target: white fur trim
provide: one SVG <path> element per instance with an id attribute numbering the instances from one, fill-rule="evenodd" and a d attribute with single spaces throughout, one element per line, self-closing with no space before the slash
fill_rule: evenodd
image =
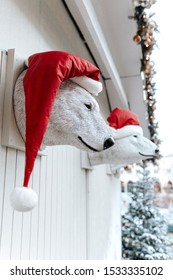
<path id="1" fill-rule="evenodd" d="M 37 196 L 36 192 L 29 188 L 25 187 L 16 187 L 12 192 L 10 198 L 11 204 L 14 209 L 18 211 L 25 212 L 32 210 L 37 204 L 38 200 L 38 196 Z"/>
<path id="2" fill-rule="evenodd" d="M 71 80 L 79 85 L 84 88 L 93 95 L 95 96 L 99 95 L 97 94 L 102 91 L 102 83 L 91 78 L 89 78 L 86 76 L 82 76 L 78 77 L 74 77 L 69 79 Z"/>
<path id="3" fill-rule="evenodd" d="M 137 125 L 128 125 L 126 126 L 125 126 L 121 128 L 114 131 L 114 139 L 118 139 L 123 138 L 130 135 L 134 134 L 135 136 L 135 133 L 143 135 L 143 131 L 141 127 Z"/>

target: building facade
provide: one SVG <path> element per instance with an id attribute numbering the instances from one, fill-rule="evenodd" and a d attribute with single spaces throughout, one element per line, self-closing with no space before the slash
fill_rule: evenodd
<path id="1" fill-rule="evenodd" d="M 120 194 L 120 179 L 112 175 L 107 165 L 98 166 L 91 169 L 85 168 L 82 163 L 83 153 L 74 147 L 66 146 L 57 146 L 48 148 L 47 155 L 37 157 L 31 182 L 39 196 L 39 205 L 32 212 L 24 213 L 19 213 L 13 210 L 9 201 L 10 194 L 13 188 L 20 185 L 23 179 L 25 156 L 22 150 L 0 145 L 0 259 L 81 259 L 121 259 Z M 83 57 L 94 63 L 92 58 L 82 39 L 63 2 L 59 0 L 29 0 L 0 0 L 0 24 L 1 50 L 15 49 L 15 56 L 23 60 L 34 53 L 53 50 L 60 50 L 70 52 Z M 4 110 L 9 110 L 4 105 L 5 92 L 4 88 L 8 83 L 8 74 L 4 86 L 4 69 L 1 55 L 1 63 L 0 76 L 1 80 L 0 89 L 0 142 L 1 140 L 5 123 L 4 116 Z M 101 113 L 105 120 L 110 113 L 109 102 L 105 89 L 97 99 L 100 106 Z"/>

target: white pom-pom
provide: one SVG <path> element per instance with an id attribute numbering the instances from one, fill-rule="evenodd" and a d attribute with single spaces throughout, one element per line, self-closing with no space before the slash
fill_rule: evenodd
<path id="1" fill-rule="evenodd" d="M 16 210 L 18 211 L 25 212 L 30 211 L 36 206 L 38 201 L 38 197 L 36 193 L 36 192 L 29 188 L 25 187 L 17 187 L 12 191 L 10 199 L 12 207 Z"/>

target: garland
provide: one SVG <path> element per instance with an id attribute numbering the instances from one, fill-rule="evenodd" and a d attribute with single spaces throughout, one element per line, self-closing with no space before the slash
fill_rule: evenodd
<path id="1" fill-rule="evenodd" d="M 154 76 L 156 72 L 154 68 L 155 64 L 151 57 L 153 50 L 157 45 L 156 41 L 154 37 L 154 33 L 158 31 L 158 27 L 156 23 L 152 18 L 154 14 L 148 15 L 145 10 L 149 8 L 157 1 L 155 0 L 150 0 L 146 1 L 138 0 L 133 0 L 134 8 L 134 16 L 130 16 L 129 18 L 133 18 L 137 24 L 137 31 L 133 38 L 133 41 L 141 46 L 142 55 L 141 64 L 141 75 L 143 82 L 144 100 L 146 105 L 147 111 L 148 128 L 150 133 L 150 138 L 158 147 L 161 142 L 158 136 L 158 123 L 155 118 L 156 103 L 157 103 L 155 95 L 156 93 L 156 84 L 153 80 Z"/>

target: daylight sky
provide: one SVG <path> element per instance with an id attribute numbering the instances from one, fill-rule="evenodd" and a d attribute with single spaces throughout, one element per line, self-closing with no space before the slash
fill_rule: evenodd
<path id="1" fill-rule="evenodd" d="M 172 0 L 157 0 L 157 3 L 152 6 L 155 11 L 155 15 L 153 18 L 158 24 L 159 33 L 156 37 L 157 42 L 159 47 L 154 53 L 153 59 L 155 63 L 155 69 L 157 73 L 155 76 L 156 86 L 157 90 L 156 95 L 157 104 L 156 117 L 159 123 L 159 137 L 162 141 L 161 147 L 161 154 L 166 155 L 173 154 L 173 42 L 172 44 L 173 29 L 172 25 L 173 19 L 173 4 Z"/>

